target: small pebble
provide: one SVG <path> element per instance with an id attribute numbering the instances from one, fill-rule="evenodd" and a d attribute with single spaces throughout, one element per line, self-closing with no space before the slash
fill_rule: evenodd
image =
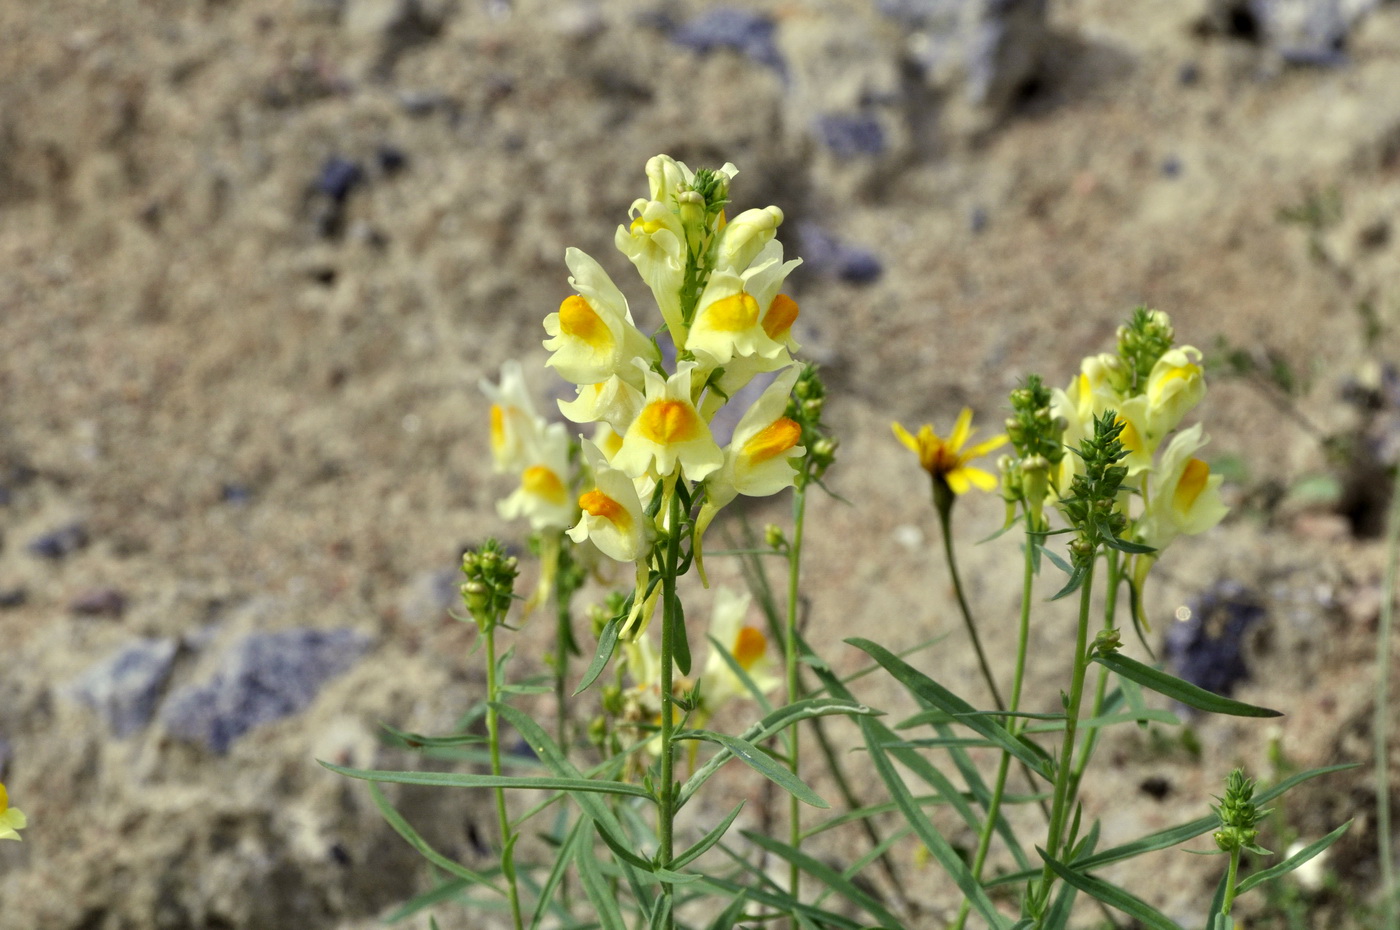
<path id="1" fill-rule="evenodd" d="M 968 219 L 969 230 L 975 234 L 979 234 L 985 230 L 989 221 L 989 215 L 986 209 L 981 206 L 976 206 L 970 211 Z"/>
<path id="2" fill-rule="evenodd" d="M 253 492 L 246 484 L 236 483 L 223 483 L 220 492 L 221 500 L 226 503 L 237 505 L 243 505 L 249 503 L 253 496 Z"/>
<path id="3" fill-rule="evenodd" d="M 0 590 L 0 609 L 13 609 L 24 605 L 27 601 L 27 593 L 25 589 L 21 587 Z"/>
<path id="4" fill-rule="evenodd" d="M 41 535 L 28 543 L 27 549 L 32 555 L 52 560 L 60 560 L 85 547 L 89 541 L 85 524 L 75 521 Z"/>
<path id="5" fill-rule="evenodd" d="M 385 175 L 392 175 L 406 168 L 408 162 L 407 155 L 401 150 L 391 145 L 386 144 L 378 147 L 376 157 L 379 168 Z"/>
<path id="6" fill-rule="evenodd" d="M 120 618 L 123 614 L 127 603 L 125 595 L 117 588 L 109 586 L 91 589 L 82 593 L 71 602 L 69 608 L 73 613 L 84 616 Z"/>
<path id="7" fill-rule="evenodd" d="M 1194 86 L 1200 81 L 1200 68 L 1195 62 L 1186 62 L 1179 68 L 1177 76 L 1178 83 L 1182 86 Z"/>
<path id="8" fill-rule="evenodd" d="M 316 191 L 327 196 L 336 203 L 342 203 L 356 186 L 364 181 L 364 171 L 358 163 L 334 155 L 323 164 L 314 185 Z"/>
<path id="9" fill-rule="evenodd" d="M 1182 164 L 1180 160 L 1177 156 L 1172 155 L 1165 158 L 1161 164 L 1160 169 L 1163 176 L 1170 178 L 1177 178 L 1182 172 Z"/>

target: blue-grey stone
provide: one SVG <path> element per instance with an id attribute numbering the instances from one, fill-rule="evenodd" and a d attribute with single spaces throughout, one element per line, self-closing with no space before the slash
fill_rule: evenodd
<path id="1" fill-rule="evenodd" d="M 765 15 L 738 7 L 718 7 L 704 12 L 677 27 L 670 36 L 673 42 L 701 53 L 706 53 L 719 49 L 729 49 L 737 51 L 757 62 L 773 68 L 780 72 L 784 71 L 784 61 L 775 42 L 775 22 Z"/>
<path id="2" fill-rule="evenodd" d="M 251 634 L 228 649 L 219 662 L 219 670 L 207 683 L 188 685 L 172 693 L 160 711 L 160 718 L 172 735 L 201 743 L 216 753 L 224 754 L 237 739 L 256 726 L 294 715 L 310 706 L 323 684 L 348 670 L 371 646 L 371 638 L 349 629 L 300 629 L 281 632 Z"/>
<path id="3" fill-rule="evenodd" d="M 887 142 L 884 130 L 879 121 L 874 115 L 862 113 L 829 113 L 817 117 L 817 138 L 838 157 L 847 158 L 864 155 L 878 155 L 886 151 Z"/>
<path id="4" fill-rule="evenodd" d="M 1249 676 L 1244 653 L 1244 640 L 1249 629 L 1265 618 L 1266 612 L 1260 600 L 1239 583 L 1222 582 L 1202 593 L 1190 606 L 1190 617 L 1169 624 L 1165 634 L 1164 653 L 1169 666 L 1181 678 L 1217 694 L 1229 696 L 1238 682 Z"/>
<path id="5" fill-rule="evenodd" d="M 74 521 L 43 534 L 29 541 L 26 548 L 29 553 L 38 557 L 58 561 L 87 546 L 89 539 L 85 524 L 80 521 Z"/>
<path id="6" fill-rule="evenodd" d="M 812 223 L 800 223 L 798 227 L 805 267 L 818 274 L 829 275 L 852 283 L 861 284 L 873 282 L 882 274 L 882 265 L 877 255 L 868 249 L 852 245 Z"/>
<path id="7" fill-rule="evenodd" d="M 163 689 L 171 671 L 178 648 L 176 641 L 170 638 L 149 638 L 136 641 L 89 668 L 73 683 L 72 692 L 75 698 L 94 709 L 104 721 L 114 736 L 122 738 L 138 731 L 151 720 Z"/>

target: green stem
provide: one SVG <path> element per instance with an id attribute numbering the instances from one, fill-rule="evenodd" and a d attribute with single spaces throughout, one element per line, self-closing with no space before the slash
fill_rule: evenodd
<path id="1" fill-rule="evenodd" d="M 1387 532 L 1386 553 L 1387 563 L 1380 617 L 1380 627 L 1377 648 L 1377 664 L 1373 729 L 1377 807 L 1377 824 L 1381 873 L 1383 926 L 1397 926 L 1397 900 L 1400 896 L 1400 887 L 1396 881 L 1391 842 L 1390 790 L 1388 773 L 1389 701 L 1389 673 L 1391 662 L 1391 637 L 1397 588 L 1397 563 L 1400 559 L 1400 466 L 1396 466 Z"/>
<path id="2" fill-rule="evenodd" d="M 799 699 L 801 687 L 799 676 L 797 629 L 798 597 L 800 572 L 800 563 L 805 517 L 805 485 L 800 484 L 794 488 L 793 503 L 793 535 L 788 548 L 789 564 L 784 647 L 786 668 L 786 682 L 788 702 L 793 703 Z M 789 844 L 795 849 L 800 848 L 802 839 L 800 803 L 795 796 L 789 794 Z M 788 730 L 788 742 L 790 769 L 795 776 L 799 776 L 800 750 L 800 727 L 794 726 Z M 794 861 L 789 868 L 789 889 L 793 902 L 798 901 L 800 884 L 800 869 Z M 793 926 L 797 919 L 794 913 Z"/>
<path id="3" fill-rule="evenodd" d="M 1035 563 L 1035 549 L 1031 538 L 1028 534 L 1024 547 L 1023 586 L 1018 634 L 1018 647 L 1009 709 L 1013 712 L 1019 710 L 1028 650 L 1029 627 Z M 979 840 L 973 863 L 973 877 L 980 881 L 988 854 L 1007 780 L 1011 756 L 1003 750 L 999 761 L 990 804 L 979 835 Z M 971 901 L 964 897 L 952 930 L 962 930 L 970 913 Z M 1008 728 L 1015 734 L 1019 728 L 1014 718 L 1008 718 Z M 1042 802 L 1042 809 L 1048 811 Z"/>
<path id="4" fill-rule="evenodd" d="M 668 535 L 664 560 L 662 565 L 663 607 L 661 653 L 661 778 L 658 820 L 660 844 L 659 861 L 662 866 L 669 867 L 674 856 L 674 828 L 676 789 L 674 770 L 675 754 L 674 742 L 675 722 L 674 685 L 673 674 L 676 635 L 686 635 L 680 620 L 675 614 L 677 569 L 679 562 L 682 516 L 679 495 L 670 488 L 667 508 L 669 516 Z M 674 928 L 674 884 L 664 881 L 661 886 L 665 911 L 663 930 Z"/>
<path id="5" fill-rule="evenodd" d="M 1082 584 L 1071 684 L 1067 702 L 1064 736 L 1056 769 L 1052 808 L 1046 849 L 1052 857 L 1063 859 L 1062 843 L 1064 830 L 1074 799 L 1071 789 L 1074 749 L 1082 703 L 1085 676 L 1089 662 L 1088 633 L 1091 597 L 1095 558 L 1091 556 Z M 1039 889 L 1037 913 L 1043 913 L 1054 879 L 1054 874 L 1048 864 L 1044 868 Z"/>
<path id="6" fill-rule="evenodd" d="M 1225 892 L 1222 902 L 1221 914 L 1226 916 L 1230 914 L 1236 893 L 1238 867 L 1241 856 L 1241 851 L 1238 847 L 1231 850 Z"/>
<path id="7" fill-rule="evenodd" d="M 997 687 L 979 637 L 973 617 L 965 595 L 955 557 L 951 526 L 952 505 L 955 500 L 950 489 L 940 493 L 939 483 L 943 480 L 935 475 L 933 479 L 935 488 L 935 508 L 938 513 L 946 558 L 962 617 L 974 648 L 983 677 L 991 692 L 997 710 L 1004 710 L 1007 706 Z"/>
<path id="8" fill-rule="evenodd" d="M 502 775 L 497 705 L 499 698 L 499 688 L 494 633 L 497 617 L 493 617 L 490 622 L 483 625 L 487 668 L 487 683 L 488 701 L 486 718 L 492 775 L 498 777 Z M 504 790 L 497 786 L 494 790 L 502 848 L 501 857 L 502 874 L 507 880 L 508 895 L 515 930 L 523 930 L 523 920 L 513 859 L 513 851 L 516 838 L 512 832 L 507 810 Z"/>
<path id="9" fill-rule="evenodd" d="M 1113 550 L 1106 552 L 1107 574 L 1107 586 L 1105 598 L 1104 630 L 1113 629 L 1116 613 L 1116 602 L 1121 580 L 1121 566 L 1119 554 Z M 1100 730 L 1094 729 L 1086 734 L 1084 747 L 1076 765 L 1073 775 L 1072 793 L 1077 794 L 1080 783 L 1095 749 Z M 1090 717 L 1100 716 L 1106 698 L 1108 670 L 1101 665 L 1097 671 L 1095 691 Z"/>

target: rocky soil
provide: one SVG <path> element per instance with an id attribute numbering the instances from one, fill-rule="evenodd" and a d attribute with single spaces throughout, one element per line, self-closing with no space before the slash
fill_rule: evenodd
<path id="1" fill-rule="evenodd" d="M 646 306 L 611 238 L 658 151 L 697 165 L 736 163 L 735 205 L 783 207 L 806 354 L 825 366 L 842 457 L 809 514 L 808 633 L 840 669 L 861 664 L 842 637 L 874 628 L 892 649 L 948 632 L 925 666 L 957 691 L 978 694 L 915 462 L 890 436 L 889 421 L 947 427 L 965 404 L 991 425 L 1026 372 L 1061 385 L 1138 303 L 1168 311 L 1180 337 L 1217 361 L 1202 414 L 1235 511 L 1221 528 L 1172 550 L 1148 594 L 1158 640 L 1183 604 L 1216 618 L 1249 612 L 1236 696 L 1287 711 L 1281 722 L 1196 720 L 1197 749 L 1135 733 L 1112 740 L 1086 800 L 1110 840 L 1200 815 L 1233 765 L 1259 773 L 1353 760 L 1361 769 L 1309 783 L 1277 816 L 1281 830 L 1308 837 L 1357 818 L 1328 861 L 1329 884 L 1250 901 L 1251 927 L 1371 927 L 1378 879 L 1371 725 L 1386 472 L 1400 454 L 1400 215 L 1400 4 L 1358 0 L 1194 0 L 1182 3 L 803 0 L 736 5 L 656 0 L 56 0 L 0 5 L 0 655 L 0 771 L 31 828 L 0 850 L 0 924 L 22 930 L 365 928 L 430 881 L 415 854 L 384 825 L 363 786 L 325 772 L 315 759 L 396 769 L 413 761 L 378 738 L 378 721 L 421 732 L 446 732 L 484 689 L 471 633 L 449 617 L 460 550 L 493 534 L 522 547 L 524 530 L 497 517 L 479 382 L 516 357 L 531 370 L 541 406 L 564 390 L 543 368 L 541 320 L 567 292 L 564 248 L 590 251 Z M 1000 501 L 984 496 L 958 508 L 965 565 L 998 667 L 1009 667 L 1017 591 L 1014 544 L 971 545 L 998 525 Z M 393 797 L 438 848 L 476 866 L 490 861 L 491 826 L 477 799 L 425 788 Z M 1115 874 L 1186 925 L 1199 927 L 1219 861 L 1172 852 Z M 1054 705 L 1069 614 L 1051 605 L 1034 631 L 1038 693 Z M 958 898 L 917 866 L 913 847 L 896 850 L 925 927 L 941 926 Z M 532 624 L 518 643 L 518 672 L 538 671 L 550 630 Z M 441 906 L 441 927 L 489 927 L 483 915 Z M 781 519 L 782 502 L 753 509 L 755 520 Z"/>

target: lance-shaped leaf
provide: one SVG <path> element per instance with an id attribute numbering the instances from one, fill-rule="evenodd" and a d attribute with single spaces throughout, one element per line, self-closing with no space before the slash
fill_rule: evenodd
<path id="1" fill-rule="evenodd" d="M 1220 696 L 1134 659 L 1117 653 L 1101 654 L 1094 655 L 1093 660 L 1121 676 L 1190 706 L 1213 713 L 1249 717 L 1273 717 L 1282 716 L 1281 712 L 1249 704 Z"/>

